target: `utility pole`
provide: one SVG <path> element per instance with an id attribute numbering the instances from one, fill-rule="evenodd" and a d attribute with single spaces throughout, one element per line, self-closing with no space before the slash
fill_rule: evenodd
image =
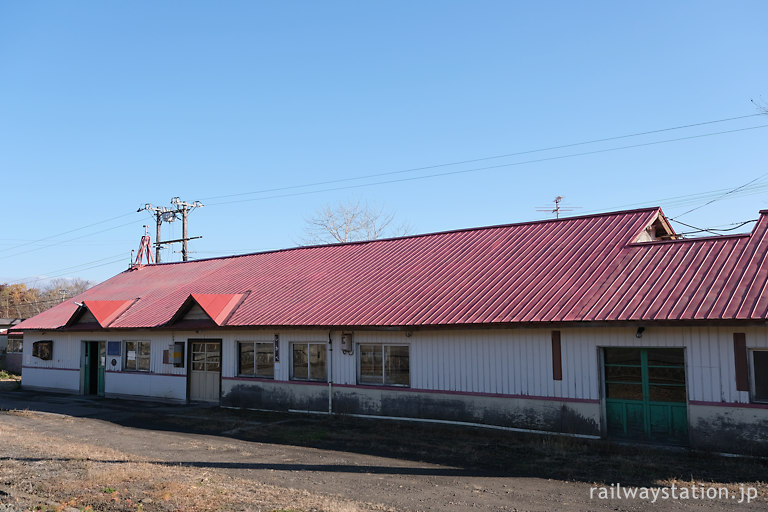
<path id="1" fill-rule="evenodd" d="M 192 239 L 188 237 L 188 215 L 196 208 L 204 206 L 203 204 L 198 201 L 194 201 L 192 204 L 185 201 L 181 201 L 179 197 L 175 197 L 171 199 L 171 204 L 177 207 L 176 213 L 181 213 L 182 217 L 182 261 L 188 261 L 188 241 Z"/>
<path id="2" fill-rule="evenodd" d="M 161 225 L 163 221 L 170 222 L 168 213 L 169 214 L 175 213 L 168 208 L 163 206 L 157 207 L 154 206 L 149 203 L 146 203 L 143 208 L 139 208 L 136 212 L 147 211 L 152 212 L 152 213 L 156 220 L 156 243 L 155 241 L 156 248 L 155 261 L 160 264 L 161 261 Z"/>
<path id="3" fill-rule="evenodd" d="M 182 257 L 183 261 L 188 261 L 188 241 L 193 239 L 202 238 L 201 236 L 193 237 L 188 237 L 188 215 L 196 208 L 205 206 L 197 200 L 191 203 L 185 201 L 181 201 L 179 197 L 173 197 L 171 200 L 172 208 L 161 206 L 154 206 L 150 203 L 146 203 L 143 208 L 139 208 L 136 212 L 147 211 L 154 216 L 156 221 L 155 262 L 161 263 L 161 245 L 182 242 Z M 162 241 L 161 237 L 161 228 L 162 222 L 172 222 L 177 220 L 177 214 L 181 214 L 183 224 L 182 227 L 182 239 Z"/>

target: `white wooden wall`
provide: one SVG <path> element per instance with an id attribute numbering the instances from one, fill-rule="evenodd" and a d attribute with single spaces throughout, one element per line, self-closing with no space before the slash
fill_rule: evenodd
<path id="1" fill-rule="evenodd" d="M 600 398 L 599 346 L 685 347 L 689 400 L 708 402 L 749 402 L 749 393 L 735 390 L 733 332 L 746 332 L 747 348 L 768 348 L 768 328 L 684 327 L 657 327 L 646 325 L 642 339 L 635 338 L 635 327 L 561 329 L 563 381 L 554 381 L 552 375 L 551 329 L 494 329 L 414 331 L 410 337 L 401 331 L 354 331 L 355 353 L 352 357 L 341 352 L 340 331 L 333 331 L 332 380 L 338 384 L 355 385 L 357 378 L 357 343 L 394 343 L 410 345 L 411 388 L 418 389 L 595 400 Z M 162 364 L 162 351 L 171 348 L 174 341 L 186 341 L 190 339 L 222 339 L 222 377 L 227 378 L 237 377 L 237 341 L 259 341 L 273 343 L 275 333 L 280 335 L 281 361 L 275 366 L 275 380 L 289 380 L 291 351 L 290 342 L 328 342 L 328 330 L 287 330 L 174 332 L 145 330 L 132 332 L 111 332 L 100 334 L 26 333 L 24 345 L 24 366 L 40 368 L 80 368 L 81 341 L 152 341 L 151 370 L 152 374 L 185 375 L 186 369 Z M 54 339 L 52 361 L 44 361 L 31 357 L 33 341 Z M 34 386 L 40 372 L 28 372 L 31 382 L 25 374 L 25 385 Z M 107 387 L 112 376 L 107 372 Z"/>

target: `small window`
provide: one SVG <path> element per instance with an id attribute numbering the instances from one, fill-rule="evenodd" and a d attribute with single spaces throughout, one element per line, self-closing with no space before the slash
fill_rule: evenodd
<path id="1" fill-rule="evenodd" d="M 267 378 L 274 378 L 274 342 L 239 342 L 238 375 Z"/>
<path id="2" fill-rule="evenodd" d="M 318 343 L 296 343 L 292 344 L 292 373 L 291 378 L 296 380 L 327 381 L 326 346 L 324 342 Z"/>
<path id="3" fill-rule="evenodd" d="M 23 353 L 23 340 L 19 339 L 9 338 L 7 352 L 10 353 Z"/>
<path id="4" fill-rule="evenodd" d="M 752 397 L 755 402 L 768 402 L 768 350 L 753 350 L 751 359 L 752 367 Z"/>
<path id="5" fill-rule="evenodd" d="M 125 360 L 124 369 L 130 371 L 150 371 L 150 342 L 146 341 L 125 341 Z"/>
<path id="6" fill-rule="evenodd" d="M 396 386 L 410 386 L 409 347 L 408 345 L 360 344 L 359 349 L 359 384 L 391 385 Z"/>
<path id="7" fill-rule="evenodd" d="M 52 360 L 52 341 L 38 341 L 33 343 L 33 351 L 32 355 L 42 360 Z"/>

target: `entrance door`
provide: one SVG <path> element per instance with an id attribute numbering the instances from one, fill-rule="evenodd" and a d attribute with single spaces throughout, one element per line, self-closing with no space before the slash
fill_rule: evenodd
<path id="1" fill-rule="evenodd" d="M 189 352 L 191 361 L 189 376 L 189 399 L 193 401 L 213 401 L 218 402 L 220 398 L 221 364 L 221 340 L 189 340 L 190 348 Z"/>
<path id="2" fill-rule="evenodd" d="M 610 437 L 684 444 L 688 442 L 688 430 L 684 349 L 650 348 L 604 348 L 604 368 L 607 430 Z"/>
<path id="3" fill-rule="evenodd" d="M 102 341 L 88 341 L 83 342 L 84 354 L 82 371 L 83 387 L 83 393 L 87 395 L 93 395 L 104 396 L 105 383 L 106 347 L 106 342 Z"/>

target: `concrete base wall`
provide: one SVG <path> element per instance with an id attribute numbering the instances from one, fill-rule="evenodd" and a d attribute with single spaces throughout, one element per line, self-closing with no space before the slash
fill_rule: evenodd
<path id="1" fill-rule="evenodd" d="M 716 405 L 691 405 L 689 407 L 690 442 L 692 447 L 701 449 L 761 456 L 768 456 L 768 408 L 759 406 L 751 407 L 732 407 Z"/>
<path id="2" fill-rule="evenodd" d="M 25 367 L 23 371 L 22 388 L 27 389 L 43 389 L 52 390 L 62 393 L 80 393 L 80 370 L 72 370 L 45 368 L 37 368 Z"/>
<path id="3" fill-rule="evenodd" d="M 457 393 L 446 393 L 405 389 L 356 386 L 333 386 L 332 407 L 334 414 L 358 414 L 467 422 L 526 429 L 578 434 L 599 435 L 600 403 L 499 396 L 488 396 Z M 277 410 L 293 410 L 329 412 L 329 388 L 327 384 L 320 385 L 291 382 L 250 381 L 227 379 L 222 382 L 222 406 Z"/>
<path id="4" fill-rule="evenodd" d="M 112 396 L 127 396 L 161 398 L 177 401 L 186 400 L 186 376 L 162 375 L 140 372 L 107 372 L 105 376 L 105 394 Z"/>

